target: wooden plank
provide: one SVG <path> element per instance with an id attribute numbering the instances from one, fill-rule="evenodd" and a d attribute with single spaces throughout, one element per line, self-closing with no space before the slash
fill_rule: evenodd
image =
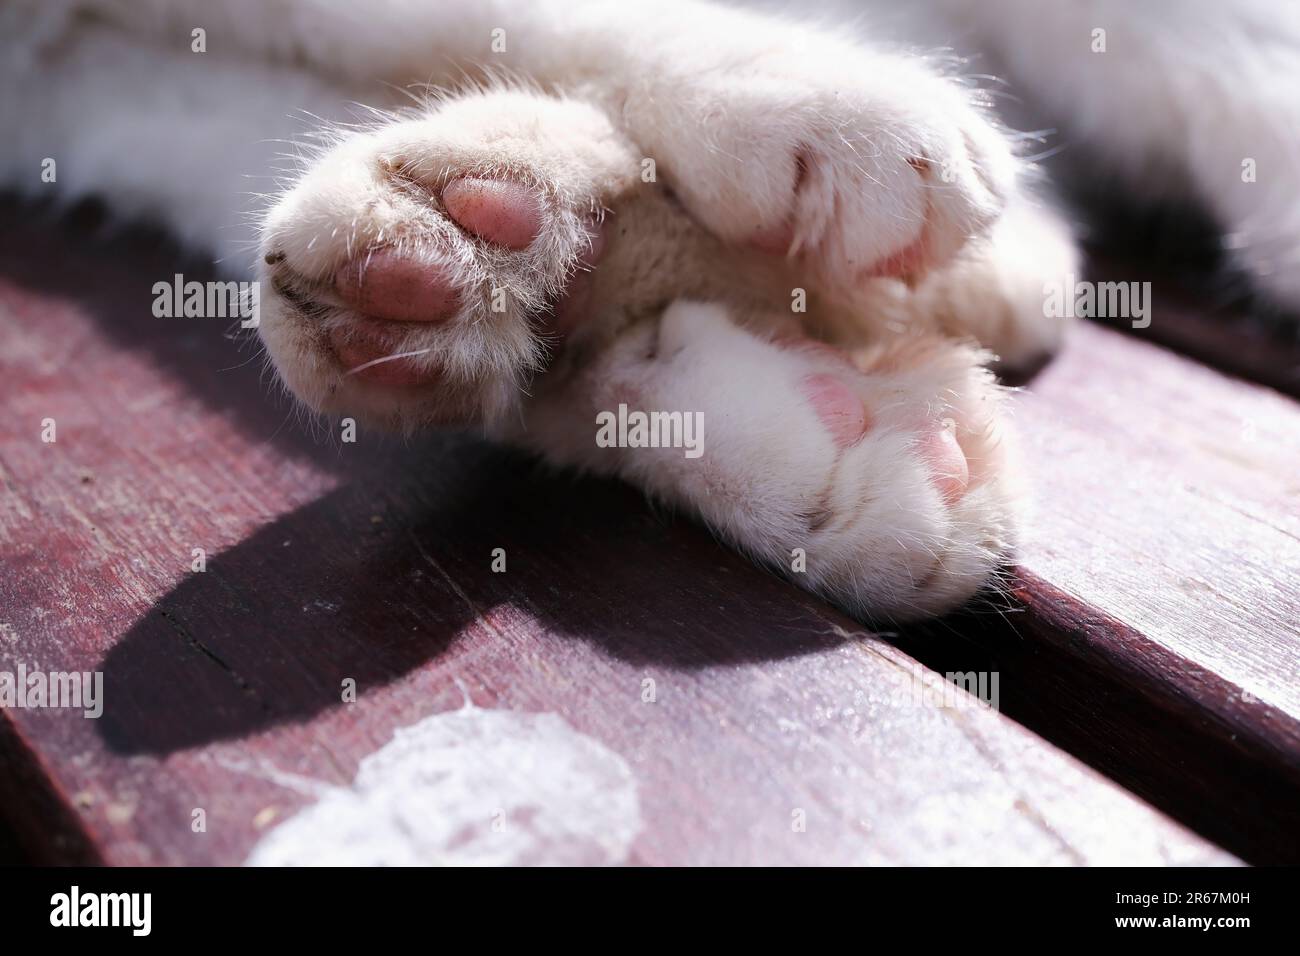
<path id="1" fill-rule="evenodd" d="M 1104 323 L 1141 339 L 1171 349 L 1228 374 L 1261 384 L 1300 399 L 1300 316 L 1279 314 L 1274 306 L 1250 301 L 1243 278 L 1225 278 L 1221 264 L 1209 263 L 1196 272 L 1177 272 L 1168 265 L 1118 257 L 1112 252 L 1091 255 L 1089 262 L 1089 278 L 1096 281 L 1150 282 L 1152 313 L 1149 326 L 1133 329 L 1131 318 L 1104 319 Z"/>
<path id="2" fill-rule="evenodd" d="M 1005 709 L 1190 825 L 1256 862 L 1300 862 L 1300 470 L 1300 405 L 1273 391 L 1237 381 L 1152 345 L 1091 325 L 1083 325 L 1068 350 L 1018 398 L 1016 413 L 1032 472 L 1033 506 L 1011 608 L 1005 615 L 974 614 L 900 643 L 938 669 L 996 668 L 1006 674 Z"/>
<path id="3" fill-rule="evenodd" d="M 1082 326 L 1072 347 L 1036 381 L 1016 410 L 1034 466 L 1035 509 L 1027 530 L 1022 567 L 1116 617 L 1183 658 L 1197 662 L 1257 698 L 1296 719 L 1300 709 L 1300 605 L 1300 405 L 1267 389 L 1242 384 L 1155 347 L 1136 343 L 1091 326 Z"/>
<path id="4" fill-rule="evenodd" d="M 30 224 L 12 207 L 0 220 L 0 386 L 3 390 L 0 616 L 13 638 L 0 645 L 0 666 L 105 673 L 105 716 L 94 722 L 64 710 L 4 710 L 0 802 L 28 852 L 47 859 L 159 864 L 239 862 L 288 831 L 301 851 L 376 852 L 310 828 L 312 808 L 329 799 L 362 813 L 379 806 L 353 782 L 359 767 L 404 728 L 454 729 L 495 712 L 557 715 L 517 729 L 562 737 L 575 770 L 572 801 L 531 807 L 502 793 L 454 799 L 433 779 L 423 820 L 378 812 L 377 823 L 442 826 L 454 807 L 464 827 L 429 852 L 457 860 L 470 850 L 591 862 L 684 863 L 1221 863 L 1231 859 L 988 707 L 931 704 L 936 678 L 894 647 L 717 547 L 701 529 L 653 512 L 626 487 L 541 474 L 527 461 L 465 438 L 441 437 L 407 447 L 363 433 L 356 444 L 305 442 L 247 358 L 211 324 L 152 318 L 150 284 L 179 270 L 175 253 L 119 241 L 111 248 Z M 504 791 L 548 785 L 555 770 L 518 752 L 519 766 L 487 766 L 476 747 L 462 753 Z M 625 840 L 584 833 L 569 803 L 625 824 Z M 486 835 L 503 803 L 512 807 L 497 845 Z M 42 419 L 58 421 L 57 443 L 39 442 Z M 543 824 L 557 814 L 575 829 L 558 837 Z M 506 548 L 507 572 L 491 571 L 491 548 Z M 191 572 L 193 548 L 206 549 L 206 571 Z M 344 704 L 340 688 L 355 679 L 358 701 Z M 196 809 L 205 811 L 205 832 L 193 831 Z M 501 739 L 479 742 L 499 759 Z"/>

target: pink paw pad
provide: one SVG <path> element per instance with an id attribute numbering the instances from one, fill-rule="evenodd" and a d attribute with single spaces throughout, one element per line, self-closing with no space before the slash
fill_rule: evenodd
<path id="1" fill-rule="evenodd" d="M 435 322 L 450 319 L 460 306 L 460 293 L 453 280 L 435 265 L 403 255 L 392 249 L 377 249 L 346 264 L 335 275 L 335 289 L 349 306 L 371 317 L 398 322 Z M 518 182 L 467 177 L 453 181 L 443 189 L 442 200 L 449 214 L 462 228 L 494 244 L 513 249 L 527 248 L 540 232 L 543 212 L 541 201 L 534 190 Z"/>
<path id="2" fill-rule="evenodd" d="M 333 353 L 349 375 L 373 384 L 396 386 L 437 384 L 441 375 L 422 358 L 430 348 L 410 348 L 409 352 L 400 351 L 410 329 L 387 323 L 437 323 L 450 321 L 460 312 L 464 297 L 452 269 L 423 257 L 387 247 L 368 250 L 337 269 L 333 278 L 334 289 L 345 305 L 361 315 L 345 327 L 332 328 L 327 338 Z M 544 211 L 542 198 L 536 189 L 510 180 L 465 177 L 446 184 L 440 196 L 447 214 L 464 230 L 493 245 L 518 250 L 533 244 L 542 229 Z M 606 237 L 599 223 L 590 224 L 590 244 L 580 257 L 577 278 L 553 306 L 551 318 L 554 330 L 563 334 L 583 318 L 589 295 L 589 272 L 602 252 Z"/>
<path id="3" fill-rule="evenodd" d="M 788 219 L 774 225 L 756 227 L 748 240 L 749 245 L 762 252 L 774 255 L 784 256 L 788 254 L 795 238 L 795 228 L 792 220 Z"/>
<path id="4" fill-rule="evenodd" d="M 429 322 L 446 320 L 455 312 L 459 303 L 459 293 L 449 278 L 436 267 L 422 261 L 404 256 L 392 249 L 380 249 L 344 265 L 335 275 L 335 289 L 349 306 L 372 317 L 399 322 Z"/>
<path id="5" fill-rule="evenodd" d="M 945 500 L 951 503 L 960 499 L 966 491 L 970 481 L 968 460 L 957 439 L 955 422 L 945 420 L 923 435 L 920 442 L 921 453 L 931 468 L 933 480 Z"/>
<path id="6" fill-rule="evenodd" d="M 398 341 L 377 323 L 367 323 L 363 325 L 355 325 L 346 330 L 339 328 L 332 329 L 328 336 L 330 345 L 340 363 L 353 375 L 371 384 L 391 386 L 427 385 L 436 382 L 439 376 L 436 370 L 424 367 L 417 361 L 418 355 L 400 353 Z"/>
<path id="7" fill-rule="evenodd" d="M 851 446 L 862 439 L 869 427 L 867 412 L 860 398 L 851 388 L 835 375 L 824 373 L 815 373 L 804 378 L 800 386 L 803 395 L 809 401 L 821 422 L 831 435 L 837 447 L 843 449 Z"/>
<path id="8" fill-rule="evenodd" d="M 513 181 L 465 177 L 451 182 L 442 191 L 442 201 L 449 215 L 466 230 L 494 244 L 517 250 L 527 248 L 541 232 L 543 212 L 541 200 L 533 189 Z"/>

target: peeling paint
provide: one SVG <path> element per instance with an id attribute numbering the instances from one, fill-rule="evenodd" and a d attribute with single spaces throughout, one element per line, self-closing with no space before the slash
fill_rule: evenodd
<path id="1" fill-rule="evenodd" d="M 396 732 L 392 741 L 362 760 L 351 787 L 322 786 L 319 800 L 264 835 L 247 859 L 246 865 L 598 865 L 623 863 L 642 824 L 636 783 L 627 761 L 600 742 L 575 730 L 559 715 L 480 709 L 468 704 L 460 710 L 434 715 Z"/>

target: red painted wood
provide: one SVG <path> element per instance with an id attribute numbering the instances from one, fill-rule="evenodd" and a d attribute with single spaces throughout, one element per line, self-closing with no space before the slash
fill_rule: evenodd
<path id="1" fill-rule="evenodd" d="M 1070 350 L 1038 379 L 1017 409 L 1032 470 L 1034 504 L 1021 564 L 1050 583 L 1124 622 L 1160 646 L 1209 670 L 1295 720 L 1300 713 L 1300 598 L 1300 473 L 1300 405 L 1268 389 L 1245 385 L 1159 349 L 1084 325 Z"/>
<path id="2" fill-rule="evenodd" d="M 1270 389 L 1245 384 L 1129 336 L 1084 324 L 1069 348 L 1019 397 L 1016 410 L 1034 499 L 1012 600 L 1005 613 L 974 614 L 936 627 L 930 636 L 901 644 L 938 669 L 996 668 L 1003 672 L 1007 711 L 1185 822 L 1255 862 L 1300 862 L 1300 461 L 1300 405 Z"/>
<path id="3" fill-rule="evenodd" d="M 1268 303 L 1251 303 L 1243 293 L 1247 285 L 1244 280 L 1219 278 L 1215 285 L 1205 286 L 1216 273 L 1209 265 L 1195 272 L 1199 288 L 1165 264 L 1129 260 L 1102 253 L 1091 258 L 1089 276 L 1099 281 L 1151 282 L 1152 314 L 1149 326 L 1135 330 L 1130 319 L 1106 320 L 1109 325 L 1144 341 L 1164 346 L 1231 375 L 1267 386 L 1300 399 L 1300 317 L 1279 315 Z"/>
<path id="4" fill-rule="evenodd" d="M 6 210 L 0 230 L 0 465 L 5 501 L 0 513 L 0 620 L 12 626 L 0 662 L 29 661 L 50 670 L 103 669 L 108 703 L 98 723 L 61 711 L 15 710 L 2 713 L 0 804 L 28 852 L 46 859 L 162 864 L 240 862 L 263 834 L 311 802 L 283 773 L 346 786 L 360 761 L 417 719 L 462 706 L 462 686 L 478 707 L 554 713 L 624 757 L 636 772 L 643 825 L 629 860 L 642 863 L 1049 862 L 1222 862 L 1229 858 L 996 712 L 914 704 L 912 688 L 936 680 L 906 654 L 718 547 L 700 528 L 653 512 L 626 487 L 540 474 L 529 461 L 464 438 L 438 437 L 408 448 L 363 433 L 358 444 L 312 443 L 274 400 L 254 361 L 209 324 L 151 317 L 151 282 L 190 268 L 164 248 L 88 242 L 77 234 L 27 224 L 26 211 Z M 45 446 L 37 437 L 44 417 L 58 421 L 58 442 Z M 507 548 L 508 573 L 490 571 L 490 550 Z M 358 681 L 358 702 L 339 702 L 344 678 Z M 193 809 L 206 809 L 207 833 L 190 832 Z M 190 571 L 194 547 L 208 551 L 207 571 Z M 792 810 L 806 810 L 807 832 L 792 832 Z M 657 702 L 641 702 L 644 679 L 656 681 Z"/>

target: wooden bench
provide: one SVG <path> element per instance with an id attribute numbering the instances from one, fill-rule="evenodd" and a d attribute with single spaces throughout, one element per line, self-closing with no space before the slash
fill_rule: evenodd
<path id="1" fill-rule="evenodd" d="M 103 672 L 107 707 L 98 721 L 53 708 L 0 710 L 0 854 L 29 861 L 228 865 L 318 851 L 310 841 L 337 839 L 310 816 L 327 799 L 386 813 L 365 785 L 403 728 L 435 727 L 442 738 L 506 711 L 523 740 L 559 738 L 578 780 L 571 801 L 610 832 L 586 832 L 580 819 L 556 836 L 488 793 L 438 850 L 452 862 L 485 848 L 505 860 L 656 863 L 1211 863 L 1300 861 L 1300 655 L 1296 587 L 1300 558 L 1300 409 L 1294 400 L 1115 331 L 1087 325 L 1015 403 L 1037 503 L 1011 597 L 905 633 L 876 634 L 732 555 L 691 522 L 659 513 L 621 485 L 544 474 L 526 459 L 461 436 L 340 444 L 313 437 L 271 387 L 258 356 L 224 335 L 224 323 L 152 316 L 152 282 L 205 270 L 150 234 L 99 234 L 84 216 L 55 225 L 41 209 L 0 206 L 0 557 L 0 667 Z M 996 679 L 997 710 L 950 691 L 949 672 Z M 1158 309 L 1149 332 L 1164 334 L 1179 316 Z M 511 755 L 485 737 L 475 760 Z M 341 858 L 363 860 L 375 847 L 348 844 Z M 464 796 L 428 816 L 466 812 Z M 39 440 L 47 418 L 57 422 L 57 442 Z M 551 800 L 562 781 L 532 780 Z M 505 549 L 506 573 L 492 570 L 494 548 Z M 544 763 L 520 776 L 560 772 Z"/>

